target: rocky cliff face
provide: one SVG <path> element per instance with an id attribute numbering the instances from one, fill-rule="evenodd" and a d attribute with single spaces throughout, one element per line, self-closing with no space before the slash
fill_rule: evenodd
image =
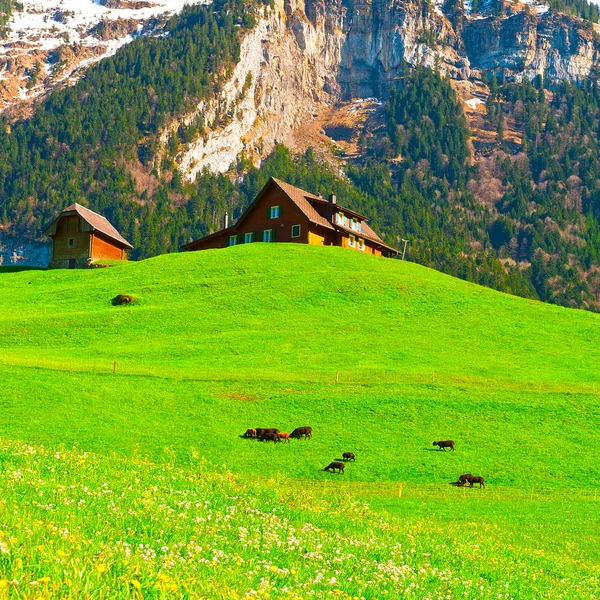
<path id="1" fill-rule="evenodd" d="M 600 62 L 600 39 L 595 25 L 547 11 L 540 14 L 530 10 L 524 10 L 505 18 L 489 17 L 468 22 L 463 35 L 466 53 L 472 67 L 502 72 L 505 77 L 517 79 L 542 75 L 546 81 L 556 83 L 563 80 L 579 81 L 595 73 Z"/>
<path id="2" fill-rule="evenodd" d="M 185 147 L 175 159 L 181 170 L 192 180 L 204 167 L 219 172 L 226 172 L 241 153 L 256 162 L 269 153 L 277 141 L 284 141 L 293 130 L 324 107 L 346 99 L 380 96 L 401 79 L 408 65 L 422 64 L 449 72 L 455 77 L 464 78 L 469 76 L 468 60 L 453 47 L 462 44 L 439 9 L 429 15 L 422 13 L 421 2 L 376 0 L 372 2 L 344 0 L 276 0 L 274 9 L 266 9 L 254 31 L 243 40 L 240 61 L 232 77 L 218 98 L 199 105 L 195 111 L 172 123 L 162 135 L 163 143 L 182 124 L 189 124 L 201 115 L 208 126 L 205 135 Z M 445 43 L 432 48 L 426 42 L 428 35 L 431 40 L 437 35 Z"/>
<path id="3" fill-rule="evenodd" d="M 175 162 L 191 181 L 204 168 L 225 173 L 242 153 L 256 163 L 269 152 L 277 141 L 285 141 L 293 130 L 327 106 L 353 98 L 385 97 L 391 86 L 400 85 L 407 68 L 419 65 L 439 70 L 457 81 L 477 81 L 482 70 L 498 72 L 510 80 L 543 75 L 547 81 L 556 82 L 565 79 L 576 81 L 595 73 L 600 60 L 600 42 L 595 25 L 549 11 L 546 6 L 498 0 L 488 0 L 486 10 L 496 16 L 450 11 L 442 1 L 426 2 L 419 0 L 276 0 L 274 8 L 265 10 L 256 28 L 243 41 L 240 61 L 233 76 L 219 97 L 173 123 L 164 131 L 163 142 L 182 122 L 188 124 L 201 115 L 208 126 L 203 136 L 182 149 Z"/>

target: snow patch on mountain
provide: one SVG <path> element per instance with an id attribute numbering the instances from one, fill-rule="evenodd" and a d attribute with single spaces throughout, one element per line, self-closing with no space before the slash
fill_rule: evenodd
<path id="1" fill-rule="evenodd" d="M 198 3 L 193 0 L 23 0 L 15 10 L 8 24 L 6 38 L 0 40 L 0 113 L 24 101 L 31 101 L 61 82 L 75 82 L 86 68 L 105 57 L 112 55 L 120 48 L 140 35 L 153 32 L 167 16 L 179 12 L 188 4 Z"/>

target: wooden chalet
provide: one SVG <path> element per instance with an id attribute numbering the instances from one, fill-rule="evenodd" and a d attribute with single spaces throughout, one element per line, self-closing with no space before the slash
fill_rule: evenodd
<path id="1" fill-rule="evenodd" d="M 49 236 L 52 241 L 52 255 L 48 268 L 85 268 L 99 259 L 126 260 L 126 251 L 134 248 L 120 234 L 106 218 L 76 203 L 70 206 L 60 213 L 56 219 L 45 229 L 44 234 Z"/>
<path id="2" fill-rule="evenodd" d="M 191 251 L 220 248 L 241 244 L 256 242 L 285 242 L 344 247 L 371 254 L 392 257 L 398 254 L 397 250 L 385 244 L 369 226 L 365 217 L 351 210 L 338 205 L 334 193 L 327 199 L 310 193 L 276 179 L 271 178 L 242 215 L 235 225 L 184 245 L 183 249 Z"/>

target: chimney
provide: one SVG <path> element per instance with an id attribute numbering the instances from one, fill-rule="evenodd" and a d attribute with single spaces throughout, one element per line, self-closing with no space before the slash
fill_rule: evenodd
<path id="1" fill-rule="evenodd" d="M 330 203 L 335 205 L 337 202 L 336 195 L 332 191 L 329 197 L 329 201 Z"/>
<path id="2" fill-rule="evenodd" d="M 225 212 L 225 229 L 227 229 L 229 225 L 229 213 L 227 212 Z"/>

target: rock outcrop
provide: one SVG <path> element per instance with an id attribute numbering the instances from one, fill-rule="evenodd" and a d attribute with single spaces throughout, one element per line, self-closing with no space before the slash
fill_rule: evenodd
<path id="1" fill-rule="evenodd" d="M 265 10 L 256 27 L 242 42 L 240 62 L 219 97 L 199 105 L 195 111 L 172 123 L 163 134 L 163 142 L 182 124 L 189 124 L 202 115 L 206 127 L 203 135 L 183 148 L 175 161 L 190 181 L 205 167 L 217 172 L 226 172 L 241 154 L 257 163 L 295 128 L 329 105 L 356 98 L 385 97 L 392 85 L 400 85 L 408 67 L 423 66 L 435 69 L 457 81 L 478 79 L 481 71 L 493 71 L 513 80 L 541 75 L 550 83 L 566 79 L 578 81 L 594 73 L 600 63 L 600 41 L 591 23 L 550 11 L 547 7 L 504 0 L 490 0 L 485 4 L 489 15 L 472 15 L 447 8 L 447 3 L 416 0 L 276 0 L 274 8 Z"/>
<path id="2" fill-rule="evenodd" d="M 243 39 L 240 60 L 233 75 L 218 98 L 198 105 L 195 111 L 172 123 L 163 133 L 162 140 L 166 145 L 168 137 L 182 125 L 188 125 L 201 116 L 207 127 L 203 135 L 185 147 L 175 160 L 190 181 L 204 168 L 219 172 L 226 172 L 242 152 L 255 163 L 270 152 L 276 142 L 284 139 L 291 131 L 324 107 L 344 99 L 380 96 L 401 79 L 408 65 L 423 64 L 461 78 L 469 77 L 468 60 L 457 51 L 461 44 L 450 23 L 441 13 L 423 14 L 420 1 L 394 1 L 352 2 L 348 0 L 276 0 L 274 9 L 266 9 L 254 30 Z M 426 44 L 427 35 L 440 37 L 445 43 L 433 48 Z"/>
<path id="3" fill-rule="evenodd" d="M 505 78 L 518 80 L 524 77 L 532 78 L 538 75 L 543 76 L 546 82 L 557 83 L 563 80 L 580 81 L 595 73 L 600 63 L 600 40 L 593 24 L 549 11 L 539 14 L 529 10 L 524 10 L 505 18 L 489 17 L 468 22 L 463 33 L 466 53 L 472 66 L 477 69 L 490 70 L 502 73 Z"/>

